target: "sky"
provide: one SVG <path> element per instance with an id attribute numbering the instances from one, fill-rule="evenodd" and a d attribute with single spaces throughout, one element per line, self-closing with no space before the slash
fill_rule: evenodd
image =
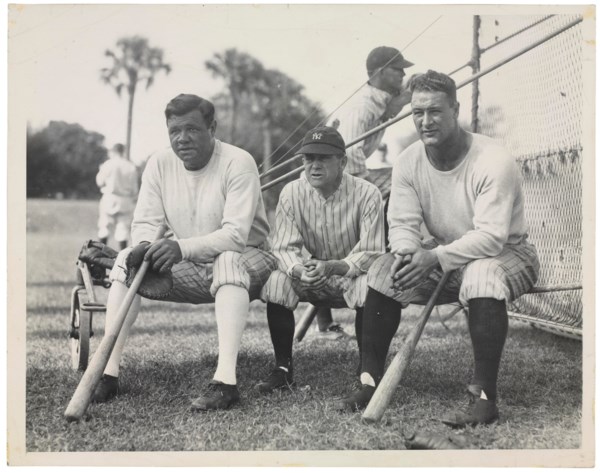
<path id="1" fill-rule="evenodd" d="M 191 5 L 168 6 L 148 5 L 22 5 L 9 13 L 9 67 L 27 91 L 26 98 L 31 102 L 26 118 L 34 128 L 45 125 L 50 119 L 82 124 L 84 128 L 101 133 L 106 137 L 106 146 L 125 139 L 127 102 L 100 80 L 99 70 L 110 64 L 104 50 L 113 48 L 120 37 L 139 35 L 146 37 L 152 46 L 163 48 L 165 61 L 173 67 L 169 75 L 160 74 L 150 89 L 140 88 L 135 102 L 132 147 L 132 158 L 137 161 L 144 159 L 156 149 L 168 145 L 163 116 L 164 107 L 171 98 L 182 92 L 194 93 L 208 98 L 224 89 L 224 84 L 210 75 L 203 63 L 215 53 L 233 47 L 253 55 L 267 67 L 278 69 L 305 86 L 306 95 L 330 113 L 366 81 L 365 59 L 370 49 L 382 45 L 394 46 L 416 65 L 408 73 L 433 69 L 448 71 L 465 63 L 470 56 L 472 14 L 433 7 L 420 8 L 397 5 L 366 6 L 362 5 L 263 5 L 259 6 Z"/>
<path id="2" fill-rule="evenodd" d="M 23 104 L 26 120 L 34 129 L 44 126 L 52 119 L 78 123 L 88 130 L 104 134 L 106 146 L 125 141 L 127 109 L 126 93 L 120 99 L 113 89 L 100 80 L 100 69 L 111 64 L 104 51 L 114 48 L 118 39 L 135 35 L 146 36 L 151 46 L 164 49 L 164 59 L 173 69 L 169 75 L 159 74 L 151 88 L 139 87 L 135 102 L 131 157 L 136 162 L 144 160 L 154 151 L 168 145 L 163 111 L 168 101 L 179 93 L 192 93 L 208 98 L 224 90 L 223 82 L 213 77 L 203 64 L 216 53 L 234 47 L 261 60 L 265 67 L 280 70 L 304 86 L 306 95 L 329 113 L 338 107 L 367 80 L 365 60 L 370 50 L 381 45 L 397 47 L 415 65 L 407 70 L 408 75 L 432 69 L 448 72 L 466 63 L 471 55 L 473 14 L 539 14 L 549 7 L 501 6 L 474 6 L 347 5 L 266 4 L 260 5 L 122 5 L 118 4 L 40 5 L 25 4 L 11 7 L 8 18 L 8 64 L 12 81 L 10 98 Z M 385 139 L 393 156 L 397 151 L 397 139 L 413 130 L 411 120 L 407 119 L 387 130 Z M 469 121 L 470 104 L 463 103 L 461 110 L 463 120 Z M 454 78 L 458 81 L 468 77 L 470 69 L 466 68 Z M 470 95 L 466 87 L 461 93 L 465 101 Z"/>

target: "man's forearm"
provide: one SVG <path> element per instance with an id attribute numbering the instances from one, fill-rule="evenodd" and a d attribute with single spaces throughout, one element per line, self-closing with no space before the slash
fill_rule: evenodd
<path id="1" fill-rule="evenodd" d="M 328 262 L 331 268 L 331 275 L 335 275 L 344 276 L 349 272 L 350 267 L 348 263 L 342 260 L 333 260 Z"/>

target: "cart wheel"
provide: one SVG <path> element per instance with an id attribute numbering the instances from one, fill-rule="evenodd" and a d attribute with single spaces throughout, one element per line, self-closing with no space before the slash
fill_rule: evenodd
<path id="1" fill-rule="evenodd" d="M 72 324 L 70 337 L 71 353 L 71 367 L 75 370 L 85 371 L 87 367 L 90 347 L 91 317 L 90 311 L 81 310 L 80 306 L 79 289 L 73 292 L 71 304 L 71 316 Z"/>

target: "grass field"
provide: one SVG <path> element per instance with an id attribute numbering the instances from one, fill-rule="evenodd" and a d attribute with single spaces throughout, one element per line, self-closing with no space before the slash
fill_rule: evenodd
<path id="1" fill-rule="evenodd" d="M 201 414 L 189 412 L 190 402 L 210 378 L 216 365 L 216 329 L 212 305 L 197 306 L 145 301 L 126 348 L 121 375 L 122 395 L 106 405 L 91 406 L 84 422 L 68 424 L 62 416 L 81 375 L 71 369 L 68 338 L 70 292 L 74 284 L 75 259 L 84 240 L 95 236 L 96 202 L 50 201 L 30 200 L 27 211 L 27 275 L 26 442 L 27 452 L 117 451 L 349 450 L 404 449 L 403 434 L 419 430 L 446 434 L 451 431 L 436 421 L 446 410 L 464 402 L 464 389 L 472 368 L 470 343 L 464 316 L 456 316 L 444 326 L 435 312 L 426 328 L 407 375 L 395 395 L 382 424 L 363 425 L 358 414 L 340 414 L 334 410 L 334 399 L 352 388 L 357 358 L 355 341 L 317 343 L 310 335 L 295 348 L 297 390 L 261 397 L 252 387 L 271 368 L 272 352 L 263 303 L 253 301 L 239 359 L 238 380 L 243 402 L 230 411 Z M 501 421 L 496 425 L 456 431 L 470 449 L 572 449 L 581 446 L 582 364 L 581 343 L 539 331 L 522 323 L 511 321 L 499 383 Z M 415 317 L 411 310 L 406 313 L 391 350 L 395 352 Z M 92 349 L 96 347 L 103 333 L 104 316 L 95 316 Z M 351 311 L 336 311 L 335 316 L 353 333 Z M 99 298 L 105 301 L 106 293 L 99 290 Z"/>

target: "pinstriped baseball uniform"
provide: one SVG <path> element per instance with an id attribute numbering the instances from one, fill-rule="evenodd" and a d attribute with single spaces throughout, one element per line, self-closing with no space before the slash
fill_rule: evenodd
<path id="1" fill-rule="evenodd" d="M 165 300 L 195 303 L 212 302 L 219 287 L 226 284 L 239 286 L 249 290 L 251 298 L 257 298 L 270 273 L 276 266 L 276 259 L 266 251 L 269 228 L 261 195 L 257 168 L 253 158 L 240 148 L 216 140 L 213 154 L 207 165 L 198 171 L 189 171 L 171 149 L 159 152 L 150 159 L 143 176 L 142 185 L 132 227 L 132 236 L 134 245 L 144 241 L 152 241 L 156 226 L 166 220 L 180 246 L 183 260 L 172 267 L 174 289 Z M 129 249 L 121 251 L 110 277 L 114 280 L 124 281 L 123 261 Z"/>
<path id="2" fill-rule="evenodd" d="M 394 167 L 388 219 L 390 231 L 389 236 L 392 253 L 413 249 L 421 245 L 419 228 L 423 221 L 434 239 L 435 251 L 443 271 L 456 270 L 447 286 L 445 299 L 459 299 L 465 306 L 468 300 L 475 298 L 490 298 L 511 301 L 528 291 L 536 282 L 539 271 L 539 263 L 534 246 L 528 243 L 520 175 L 515 161 L 499 143 L 482 135 L 472 134 L 472 144 L 464 160 L 455 168 L 449 171 L 439 171 L 430 164 L 423 143 L 419 141 L 408 148 L 400 155 Z M 377 261 L 369 271 L 369 286 L 401 303 L 421 302 L 433 289 L 442 272 L 435 272 L 416 289 L 403 292 L 391 289 L 390 268 L 394 257 L 390 254 Z"/>
<path id="3" fill-rule="evenodd" d="M 281 194 L 276 213 L 276 226 L 271 249 L 278 261 L 278 270 L 273 272 L 263 290 L 261 298 L 266 302 L 274 302 L 293 310 L 300 300 L 336 307 L 363 307 L 367 291 L 366 274 L 370 266 L 384 252 L 383 215 L 381 196 L 376 187 L 363 180 L 344 173 L 339 188 L 325 200 L 311 185 L 303 174 L 301 178 L 286 185 Z M 316 260 L 343 260 L 351 267 L 345 277 L 332 277 L 324 289 L 308 290 L 298 281 L 289 276 L 294 266 L 305 263 L 301 253 L 303 248 Z"/>
<path id="4" fill-rule="evenodd" d="M 347 143 L 384 122 L 383 119 L 387 106 L 392 99 L 392 94 L 367 84 L 331 117 L 329 125 L 337 129 Z M 348 161 L 346 172 L 355 176 L 364 178 L 369 175 L 365 161 L 378 147 L 386 130 L 381 130 L 346 150 Z"/>

